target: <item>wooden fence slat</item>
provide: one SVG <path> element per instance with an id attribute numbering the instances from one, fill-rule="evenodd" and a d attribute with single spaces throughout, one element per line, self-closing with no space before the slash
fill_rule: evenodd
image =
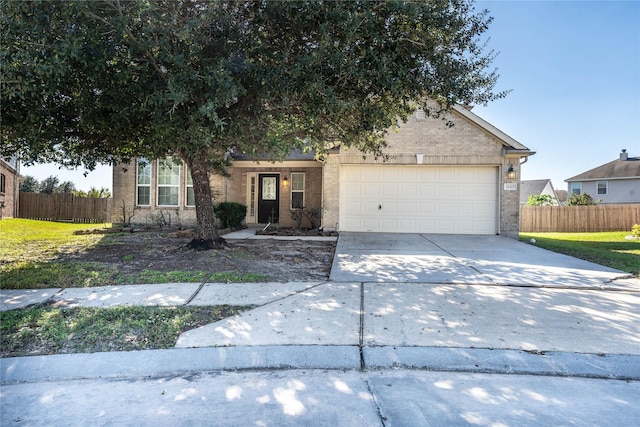
<path id="1" fill-rule="evenodd" d="M 111 198 L 99 198 L 77 197 L 70 194 L 53 194 L 31 193 L 20 192 L 19 197 L 19 207 L 18 218 L 34 219 L 56 221 L 65 221 L 95 223 L 110 222 L 113 201 Z"/>
<path id="2" fill-rule="evenodd" d="M 521 206 L 520 213 L 520 232 L 589 232 L 612 231 L 630 231 L 634 224 L 640 224 L 640 204 L 619 204 L 615 205 L 569 206 Z"/>

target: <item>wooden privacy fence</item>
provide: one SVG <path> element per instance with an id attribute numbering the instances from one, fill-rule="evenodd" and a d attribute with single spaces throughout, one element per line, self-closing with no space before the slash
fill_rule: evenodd
<path id="1" fill-rule="evenodd" d="M 612 231 L 630 231 L 634 224 L 640 224 L 640 204 L 620 204 L 616 205 L 570 206 L 521 206 L 520 213 L 520 232 L 589 232 Z"/>
<path id="2" fill-rule="evenodd" d="M 52 194 L 30 193 L 21 192 L 19 195 L 19 206 L 18 217 L 22 218 L 55 221 L 69 221 L 76 222 L 97 223 L 110 222 L 113 198 L 100 198 L 78 197 L 68 194 Z"/>

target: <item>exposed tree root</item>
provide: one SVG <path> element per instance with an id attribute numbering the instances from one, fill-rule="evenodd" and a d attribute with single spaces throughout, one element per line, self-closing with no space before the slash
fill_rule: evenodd
<path id="1" fill-rule="evenodd" d="M 215 239 L 202 239 L 194 238 L 185 246 L 189 249 L 201 251 L 214 249 L 217 250 L 222 250 L 230 248 L 230 246 L 225 239 L 219 237 Z"/>

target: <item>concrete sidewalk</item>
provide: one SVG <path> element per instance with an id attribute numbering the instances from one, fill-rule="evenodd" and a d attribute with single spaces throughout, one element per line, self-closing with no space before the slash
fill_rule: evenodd
<path id="1" fill-rule="evenodd" d="M 176 349 L 25 357 L 0 359 L 0 424 L 32 425 L 179 425 L 488 425 L 633 425 L 640 417 L 640 282 L 624 273 L 495 236 L 369 235 L 341 234 L 329 282 L 217 284 L 179 283 L 23 291 L 0 290 L 0 305 L 3 311 L 47 301 L 58 306 L 177 305 L 252 305 L 256 308 L 180 335 Z"/>
<path id="2" fill-rule="evenodd" d="M 439 426 L 526 426 L 561 425 L 592 426 L 635 426 L 640 416 L 640 383 L 597 379 L 418 371 L 414 370 L 375 371 L 313 370 L 281 370 L 266 372 L 193 372 L 189 374 L 114 380 L 109 378 L 15 384 L 2 387 L 0 406 L 0 424 L 33 426 L 74 425 L 110 426 L 117 425 L 155 426 L 196 425 L 237 426 Z"/>

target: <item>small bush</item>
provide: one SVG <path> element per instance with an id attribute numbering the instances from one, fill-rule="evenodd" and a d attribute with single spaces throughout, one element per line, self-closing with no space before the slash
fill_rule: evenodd
<path id="1" fill-rule="evenodd" d="M 233 202 L 222 202 L 214 206 L 214 211 L 220 222 L 222 228 L 233 228 L 241 225 L 246 216 L 247 206 Z"/>
<path id="2" fill-rule="evenodd" d="M 640 224 L 634 224 L 631 230 L 632 231 L 632 235 L 636 237 L 640 238 Z"/>
<path id="3" fill-rule="evenodd" d="M 590 194 L 586 193 L 580 194 L 575 194 L 571 196 L 567 199 L 567 206 L 576 206 L 597 205 L 600 203 L 600 200 L 594 200 Z"/>
<path id="4" fill-rule="evenodd" d="M 311 230 L 312 229 L 314 229 L 318 227 L 322 218 L 322 212 L 321 208 L 312 208 L 303 212 L 305 217 L 306 217 L 309 222 Z"/>
<path id="5" fill-rule="evenodd" d="M 301 209 L 291 209 L 290 211 L 291 219 L 295 222 L 296 226 L 295 225 L 296 229 L 301 229 L 301 225 L 303 217 L 303 213 Z"/>

